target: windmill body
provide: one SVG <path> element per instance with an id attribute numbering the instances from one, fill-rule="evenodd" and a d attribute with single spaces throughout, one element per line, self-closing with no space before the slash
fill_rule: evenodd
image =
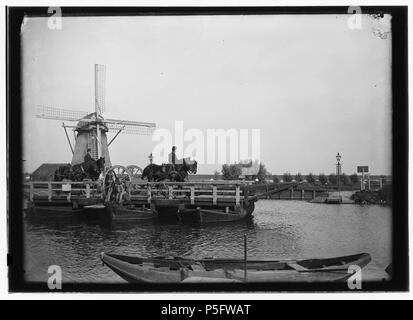
<path id="1" fill-rule="evenodd" d="M 109 146 L 120 133 L 135 134 L 151 134 L 156 126 L 154 123 L 109 119 L 103 119 L 102 114 L 105 110 L 105 78 L 106 70 L 105 66 L 95 64 L 95 112 L 89 113 L 82 111 L 77 111 L 57 108 L 46 106 L 38 106 L 36 117 L 38 118 L 76 122 L 76 125 L 67 125 L 63 122 L 63 127 L 73 155 L 71 163 L 73 165 L 84 163 L 84 157 L 87 153 L 87 149 L 91 149 L 91 157 L 96 160 L 101 157 L 105 158 L 105 168 L 112 167 L 109 151 Z M 72 128 L 76 136 L 74 149 L 72 146 L 67 132 L 67 128 Z M 108 143 L 108 132 L 116 132 L 115 136 Z"/>
<path id="2" fill-rule="evenodd" d="M 107 132 L 109 131 L 107 127 L 103 122 L 103 119 L 97 119 L 96 113 L 92 113 L 87 115 L 83 120 L 79 121 L 75 129 L 77 133 L 75 143 L 71 164 L 74 165 L 83 163 L 85 154 L 90 147 L 91 151 L 91 155 L 93 159 L 97 160 L 100 156 L 105 158 L 105 166 L 108 167 L 112 166 L 109 153 L 108 145 Z M 98 137 L 97 130 L 101 131 L 100 132 L 100 140 Z M 83 121 L 84 119 L 91 120 L 96 120 L 92 122 L 87 121 Z"/>

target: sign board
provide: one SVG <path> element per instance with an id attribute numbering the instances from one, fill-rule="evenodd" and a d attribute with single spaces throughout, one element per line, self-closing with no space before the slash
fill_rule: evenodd
<path id="1" fill-rule="evenodd" d="M 357 172 L 360 173 L 364 173 L 362 172 L 366 173 L 369 172 L 368 166 L 357 166 Z"/>
<path id="2" fill-rule="evenodd" d="M 62 191 L 70 192 L 71 190 L 71 184 L 62 184 Z"/>

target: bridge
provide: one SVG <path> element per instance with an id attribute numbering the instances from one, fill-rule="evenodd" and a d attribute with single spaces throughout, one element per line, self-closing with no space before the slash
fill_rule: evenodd
<path id="1" fill-rule="evenodd" d="M 284 199 L 283 194 L 287 193 L 289 199 L 309 200 L 316 197 L 322 191 L 299 189 L 300 183 L 295 182 L 285 183 L 254 184 L 249 181 L 229 181 L 223 180 L 209 181 L 177 182 L 159 182 L 125 181 L 121 183 L 114 181 L 84 181 L 80 182 L 34 181 L 29 181 L 26 190 L 29 200 L 29 207 L 32 209 L 48 207 L 51 211 L 55 208 L 71 210 L 96 211 L 109 211 L 109 215 L 115 218 L 126 211 L 126 215 L 134 217 L 135 213 L 155 213 L 160 217 L 174 216 L 179 215 L 181 219 L 190 219 L 202 216 L 215 220 L 237 220 L 251 215 L 254 209 L 254 203 L 260 199 Z"/>

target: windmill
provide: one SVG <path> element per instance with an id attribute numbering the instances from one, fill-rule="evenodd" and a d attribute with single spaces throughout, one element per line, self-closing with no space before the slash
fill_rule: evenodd
<path id="1" fill-rule="evenodd" d="M 154 123 L 109 119 L 105 119 L 101 116 L 105 111 L 105 83 L 106 69 L 104 65 L 95 64 L 95 111 L 91 113 L 44 106 L 38 106 L 36 116 L 37 118 L 77 122 L 77 125 L 67 125 L 63 122 L 62 124 L 73 155 L 71 163 L 73 165 L 82 163 L 88 148 L 90 148 L 92 157 L 96 160 L 101 157 L 105 157 L 105 167 L 112 167 L 108 148 L 120 133 L 133 134 L 151 134 L 156 126 Z M 75 136 L 75 145 L 73 149 L 67 132 L 67 128 L 73 128 Z M 108 143 L 107 132 L 116 132 L 115 136 Z"/>

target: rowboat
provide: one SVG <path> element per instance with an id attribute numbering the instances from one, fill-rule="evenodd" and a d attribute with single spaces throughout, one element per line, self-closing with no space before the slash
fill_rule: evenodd
<path id="1" fill-rule="evenodd" d="M 80 217 L 82 212 L 81 208 L 74 208 L 70 205 L 58 206 L 36 206 L 32 205 L 24 210 L 25 217 L 48 218 L 67 218 Z"/>
<path id="2" fill-rule="evenodd" d="M 89 218 L 103 218 L 108 220 L 117 221 L 131 221 L 152 220 L 157 217 L 152 210 L 145 207 L 137 207 L 133 205 L 110 204 L 106 204 L 100 203 L 100 204 L 85 206 L 83 208 L 83 216 Z"/>
<path id="3" fill-rule="evenodd" d="M 207 223 L 226 222 L 238 221 L 244 219 L 251 218 L 252 214 L 254 210 L 254 204 L 253 202 L 247 207 L 239 206 L 231 210 L 225 210 L 225 208 L 219 210 L 215 208 L 207 209 L 209 208 L 202 208 L 198 207 L 194 208 L 179 210 L 178 215 L 180 221 L 184 223 L 196 223 L 203 224 Z"/>
<path id="4" fill-rule="evenodd" d="M 125 280 L 132 283 L 146 282 L 153 283 L 175 283 L 248 282 L 254 283 L 265 282 L 320 282 L 343 281 L 353 274 L 348 271 L 350 266 L 358 265 L 361 269 L 371 261 L 371 255 L 364 253 L 346 256 L 322 259 L 290 260 L 257 260 L 205 258 L 196 260 L 179 257 L 160 257 L 146 258 L 101 252 L 101 258 L 102 262 Z"/>

